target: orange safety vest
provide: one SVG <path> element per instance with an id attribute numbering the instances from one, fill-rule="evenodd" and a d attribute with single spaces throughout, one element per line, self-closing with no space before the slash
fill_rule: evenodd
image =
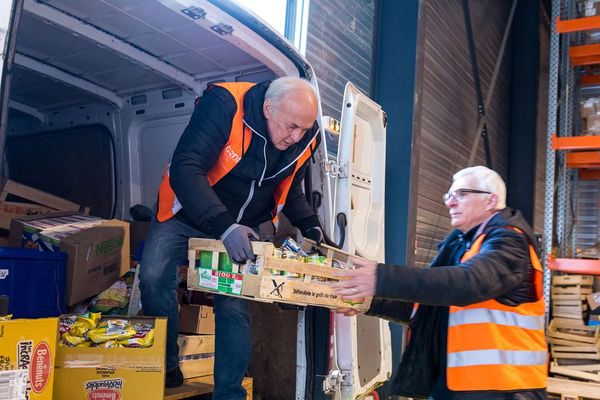
<path id="1" fill-rule="evenodd" d="M 236 101 L 236 112 L 233 117 L 231 130 L 228 141 L 220 153 L 215 164 L 207 173 L 208 182 L 212 187 L 233 169 L 237 165 L 248 148 L 252 137 L 252 130 L 247 128 L 243 121 L 243 100 L 246 93 L 256 83 L 240 82 L 227 82 L 214 84 L 228 90 Z M 275 207 L 273 211 L 273 224 L 278 227 L 278 214 L 283 208 L 293 180 L 297 172 L 309 157 L 316 146 L 316 135 L 303 153 L 297 158 L 293 173 L 281 181 L 274 191 Z M 169 164 L 166 168 L 159 190 L 157 221 L 165 222 L 176 214 L 182 208 L 169 182 Z M 242 137 L 247 138 L 242 141 Z"/>
<path id="2" fill-rule="evenodd" d="M 537 389 L 547 387 L 547 361 L 548 353 L 545 335 L 545 304 L 542 292 L 542 283 L 543 269 L 534 248 L 530 244 L 529 253 L 534 270 L 534 282 L 538 300 L 513 307 L 502 304 L 493 299 L 463 307 L 451 306 L 449 312 L 447 351 L 447 380 L 448 388 L 453 391 L 503 391 Z M 476 255 L 479 251 L 485 237 L 483 233 L 476 240 L 468 251 L 462 256 L 461 263 Z M 518 228 L 510 227 L 519 232 Z"/>

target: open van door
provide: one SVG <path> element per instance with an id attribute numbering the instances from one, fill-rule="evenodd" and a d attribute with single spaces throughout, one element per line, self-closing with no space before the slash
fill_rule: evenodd
<path id="1" fill-rule="evenodd" d="M 354 85 L 348 83 L 345 89 L 337 160 L 332 169 L 337 171 L 334 186 L 334 215 L 336 221 L 345 220 L 346 224 L 335 223 L 334 240 L 342 245 L 343 251 L 384 263 L 384 244 L 385 156 L 386 116 L 380 106 L 358 90 Z M 343 399 L 360 398 L 387 380 L 391 374 L 391 342 L 389 326 L 386 321 L 361 314 L 355 317 L 335 315 L 334 322 L 335 326 L 332 344 L 332 369 L 325 382 L 326 390 L 338 392 L 337 397 Z"/>
<path id="2" fill-rule="evenodd" d="M 12 66 L 14 57 L 15 37 L 22 5 L 21 0 L 5 0 L 0 3 L 0 161 L 2 157 L 7 132 L 8 110 L 8 105 L 10 94 L 10 84 L 12 72 Z M 2 174 L 2 163 L 0 163 L 0 177 Z"/>

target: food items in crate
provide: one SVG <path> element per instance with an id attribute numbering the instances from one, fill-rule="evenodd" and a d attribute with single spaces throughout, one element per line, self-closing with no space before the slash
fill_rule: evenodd
<path id="1" fill-rule="evenodd" d="M 283 241 L 282 246 L 282 250 L 287 250 L 299 255 L 303 257 L 307 257 L 308 255 L 297 242 L 290 237 L 288 237 Z"/>

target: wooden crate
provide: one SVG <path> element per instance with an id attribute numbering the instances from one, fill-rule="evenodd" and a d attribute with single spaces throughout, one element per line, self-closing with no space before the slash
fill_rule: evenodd
<path id="1" fill-rule="evenodd" d="M 588 306 L 585 300 L 586 296 L 592 292 L 593 277 L 581 275 L 563 275 L 552 277 L 552 315 L 559 318 L 572 319 L 582 322 L 587 315 Z"/>
<path id="2" fill-rule="evenodd" d="M 62 211 L 80 211 L 80 205 L 34 188 L 18 183 L 9 179 L 3 179 L 0 185 L 0 227 L 7 230 L 10 229 L 11 220 L 17 218 L 32 215 L 47 214 L 51 212 Z M 6 201 L 8 194 L 14 195 L 32 202 L 33 203 L 12 202 Z"/>
<path id="3" fill-rule="evenodd" d="M 337 270 L 331 266 L 333 260 L 345 265 L 349 256 L 341 251 L 329 248 L 326 250 L 329 256 L 327 265 L 322 265 L 275 257 L 275 248 L 273 244 L 268 242 L 252 242 L 253 250 L 258 257 L 258 262 L 261 266 L 259 274 L 244 274 L 237 271 L 229 272 L 219 271 L 217 268 L 218 254 L 227 254 L 222 242 L 217 240 L 191 238 L 189 242 L 189 250 L 188 289 L 244 297 L 252 300 L 270 302 L 276 302 L 300 305 L 310 305 L 331 308 L 353 308 L 359 310 L 367 310 L 370 303 L 370 298 L 360 302 L 354 302 L 343 300 L 336 294 L 334 289 L 330 286 L 332 282 L 339 280 L 333 273 Z M 213 261 L 211 269 L 199 267 L 200 252 L 208 251 L 213 253 Z M 280 275 L 283 273 L 290 275 L 298 274 L 302 277 Z"/>

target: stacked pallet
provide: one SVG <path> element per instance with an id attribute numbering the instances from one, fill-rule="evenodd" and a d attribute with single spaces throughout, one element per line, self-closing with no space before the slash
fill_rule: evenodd
<path id="1" fill-rule="evenodd" d="M 552 314 L 554 318 L 558 318 L 571 319 L 583 325 L 584 321 L 587 317 L 587 307 L 586 296 L 592 293 L 593 277 L 582 275 L 564 275 L 562 276 L 554 276 L 552 279 Z"/>
<path id="2" fill-rule="evenodd" d="M 550 373 L 554 376 L 549 385 L 549 393 L 560 393 L 565 398 L 589 398 L 589 392 L 595 393 L 600 383 L 600 326 L 587 326 L 584 322 L 587 316 L 586 296 L 592 292 L 593 277 L 577 275 L 567 275 L 563 276 L 554 276 L 552 280 L 552 313 L 553 317 L 548 328 L 548 339 L 551 349 Z M 600 390 L 597 397 L 590 397 L 600 399 Z"/>

